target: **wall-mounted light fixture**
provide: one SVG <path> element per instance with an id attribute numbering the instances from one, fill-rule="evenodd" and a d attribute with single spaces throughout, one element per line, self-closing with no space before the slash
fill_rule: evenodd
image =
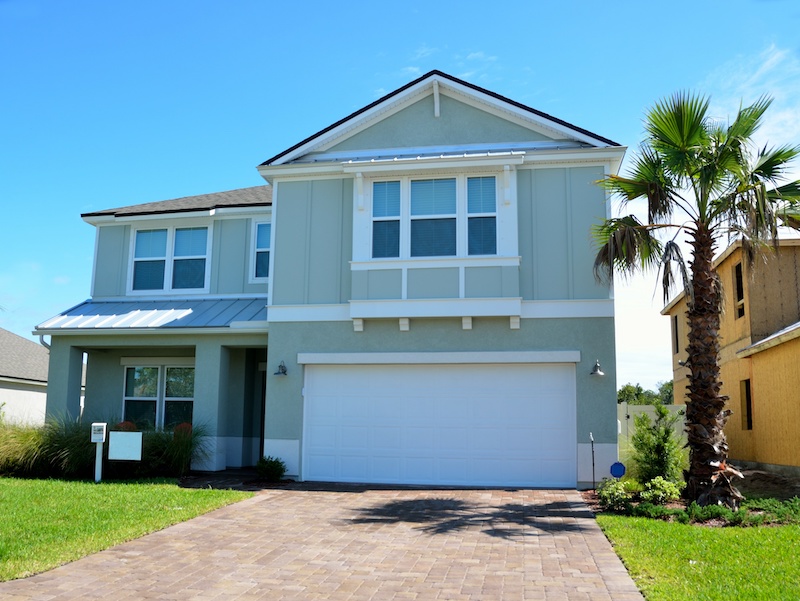
<path id="1" fill-rule="evenodd" d="M 285 365 L 284 361 L 281 361 L 274 375 L 280 375 L 284 376 L 287 375 L 287 369 Z"/>
<path id="2" fill-rule="evenodd" d="M 604 376 L 605 374 L 601 369 L 601 367 L 599 361 L 600 360 L 596 360 L 596 362 L 592 369 L 590 373 L 591 376 Z"/>

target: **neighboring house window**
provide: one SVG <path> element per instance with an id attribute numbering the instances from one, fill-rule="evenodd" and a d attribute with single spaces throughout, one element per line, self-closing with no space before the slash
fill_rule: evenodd
<path id="1" fill-rule="evenodd" d="M 207 275 L 208 227 L 190 227 L 186 228 L 168 228 L 135 231 L 132 291 L 178 290 L 197 290 L 206 288 Z"/>
<path id="2" fill-rule="evenodd" d="M 496 177 L 492 176 L 482 177 L 459 177 L 454 178 L 424 179 L 404 178 L 400 180 L 374 182 L 372 192 L 372 258 L 429 257 L 452 257 L 462 255 L 497 255 Z"/>
<path id="3" fill-rule="evenodd" d="M 736 307 L 735 308 L 737 319 L 743 317 L 745 313 L 744 300 L 744 288 L 742 264 L 738 263 L 734 268 L 735 296 Z"/>
<path id="4" fill-rule="evenodd" d="M 194 392 L 194 367 L 158 365 L 160 366 L 127 366 L 125 370 L 124 407 L 124 420 L 134 422 L 139 429 L 163 428 L 169 430 L 182 423 L 192 423 Z"/>
<path id="5" fill-rule="evenodd" d="M 747 430 L 753 430 L 751 384 L 750 379 L 747 379 L 740 382 L 741 413 L 742 415 L 742 429 Z"/>
<path id="6" fill-rule="evenodd" d="M 255 227 L 256 229 L 255 237 L 254 276 L 257 279 L 269 278 L 270 249 L 271 245 L 271 223 L 256 223 Z"/>
<path id="7" fill-rule="evenodd" d="M 673 354 L 678 354 L 680 349 L 679 348 L 679 315 L 674 315 L 672 319 L 672 340 Z"/>

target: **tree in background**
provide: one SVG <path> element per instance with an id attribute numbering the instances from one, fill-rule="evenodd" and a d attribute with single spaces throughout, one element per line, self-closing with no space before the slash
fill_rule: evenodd
<path id="1" fill-rule="evenodd" d="M 666 303 L 674 281 L 673 269 L 677 266 L 687 298 L 689 384 L 687 388 L 686 429 L 690 454 L 685 497 L 701 505 L 722 504 L 735 509 L 742 497 L 731 480 L 742 475 L 727 464 L 728 448 L 723 428 L 731 412 L 725 408 L 727 398 L 720 394 L 719 357 L 719 327 L 721 307 L 721 289 L 713 261 L 718 241 L 738 237 L 751 260 L 756 250 L 771 241 L 777 247 L 778 225 L 800 226 L 800 180 L 781 185 L 790 162 L 800 153 L 800 147 L 756 147 L 753 139 L 772 100 L 765 97 L 740 110 L 727 125 L 714 120 L 708 115 L 709 99 L 686 93 L 678 93 L 655 104 L 645 116 L 645 139 L 626 176 L 609 175 L 600 183 L 621 198 L 624 205 L 639 198 L 647 201 L 647 221 L 643 222 L 633 215 L 607 219 L 594 230 L 599 249 L 594 266 L 598 278 L 612 278 L 615 271 L 628 274 L 653 266 L 660 270 Z M 676 239 L 681 232 L 688 236 L 691 258 L 687 267 Z M 664 243 L 662 233 L 671 231 L 675 234 Z"/>
<path id="2" fill-rule="evenodd" d="M 641 385 L 628 383 L 621 387 L 618 392 L 618 403 L 627 403 L 630 405 L 653 405 L 660 404 L 669 405 L 673 404 L 672 385 L 672 381 L 658 383 L 658 392 L 643 389 Z"/>

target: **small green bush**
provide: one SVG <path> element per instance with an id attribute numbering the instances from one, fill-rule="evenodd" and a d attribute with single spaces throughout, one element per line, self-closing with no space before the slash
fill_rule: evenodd
<path id="1" fill-rule="evenodd" d="M 259 478 L 271 482 L 277 482 L 281 480 L 285 474 L 287 469 L 285 463 L 279 458 L 269 456 L 260 458 L 256 465 L 256 470 L 258 474 Z"/>
<path id="2" fill-rule="evenodd" d="M 645 484 L 645 489 L 638 495 L 643 502 L 651 503 L 654 505 L 662 505 L 666 503 L 678 500 L 681 494 L 681 489 L 676 483 L 666 480 L 659 475 Z"/>
<path id="3" fill-rule="evenodd" d="M 631 507 L 631 494 L 626 490 L 626 486 L 623 481 L 616 479 L 603 478 L 597 489 L 598 501 L 602 509 L 614 511 L 629 511 Z"/>
<path id="4" fill-rule="evenodd" d="M 653 421 L 645 412 L 635 417 L 635 431 L 631 438 L 631 444 L 633 448 L 632 458 L 634 465 L 635 476 L 642 482 L 648 482 L 659 476 L 668 481 L 677 483 L 682 481 L 682 476 L 684 457 L 679 439 L 674 430 L 674 426 L 681 417 L 672 413 L 662 405 L 658 404 L 654 406 L 657 418 Z"/>

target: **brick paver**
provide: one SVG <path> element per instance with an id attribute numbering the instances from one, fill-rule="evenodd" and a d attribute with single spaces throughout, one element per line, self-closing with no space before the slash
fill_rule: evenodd
<path id="1" fill-rule="evenodd" d="M 307 487 L 265 490 L 252 498 L 30 578 L 0 584 L 0 599 L 40 601 L 107 598 L 119 601 L 138 599 L 271 601 L 306 600 L 356 601 L 373 599 L 450 600 L 639 600 L 643 598 L 576 491 L 508 490 L 438 490 Z"/>

